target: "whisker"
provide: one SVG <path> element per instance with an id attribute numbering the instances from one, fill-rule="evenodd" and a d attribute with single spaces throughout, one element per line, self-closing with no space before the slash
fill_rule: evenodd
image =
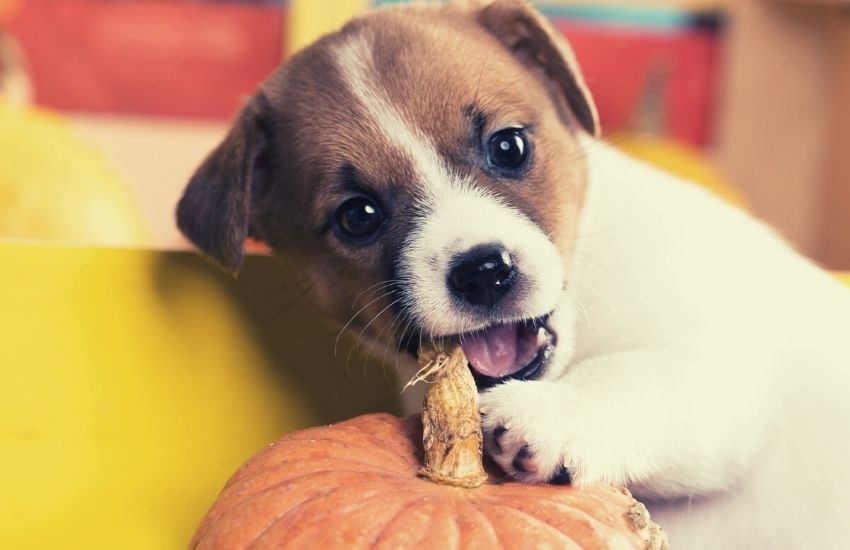
<path id="1" fill-rule="evenodd" d="M 390 303 L 380 311 L 365 325 L 356 338 L 355 345 L 352 350 L 360 348 L 360 342 L 366 331 L 372 324 L 376 320 L 388 309 L 400 301 L 402 300 L 399 298 Z M 372 346 L 364 356 L 364 366 L 366 361 L 370 356 L 376 340 L 373 338 Z M 350 353 L 346 361 L 350 360 L 351 352 Z M 365 374 L 365 367 L 364 372 Z"/>
<path id="2" fill-rule="evenodd" d="M 576 304 L 579 310 L 582 314 L 590 330 L 592 330 L 592 322 L 590 317 L 589 312 L 581 300 L 577 293 L 573 292 L 568 286 L 565 290 L 566 290 Z"/>
<path id="3" fill-rule="evenodd" d="M 401 297 L 391 302 L 375 315 L 363 328 L 360 332 L 358 336 L 358 341 L 364 334 L 371 324 L 387 310 L 400 301 L 401 301 Z"/>
<path id="4" fill-rule="evenodd" d="M 622 226 L 630 220 L 628 219 L 624 219 L 618 223 L 593 231 L 577 235 L 575 240 L 578 241 L 594 236 L 611 231 L 618 228 Z"/>
<path id="5" fill-rule="evenodd" d="M 356 318 L 356 317 L 371 305 L 376 302 L 394 293 L 392 290 L 380 296 L 379 296 L 365 305 L 352 316 L 351 317 L 340 330 L 337 336 L 336 341 L 334 347 L 334 356 L 336 359 L 337 353 L 337 348 L 340 338 L 345 331 Z"/>
<path id="6" fill-rule="evenodd" d="M 574 254 L 577 259 L 591 263 L 613 279 L 615 280 L 619 277 L 608 267 L 595 258 L 587 254 L 584 254 L 581 250 L 577 248 Z"/>
<path id="7" fill-rule="evenodd" d="M 586 282 L 579 283 L 584 285 L 596 294 L 608 307 L 618 320 L 622 320 L 619 313 L 612 303 L 606 298 L 602 292 L 592 285 Z"/>
<path id="8" fill-rule="evenodd" d="M 399 310 L 394 316 L 389 326 L 388 333 L 386 340 L 386 344 L 384 354 L 385 360 L 389 353 L 389 346 L 391 342 L 394 338 L 403 321 L 403 310 Z M 386 364 L 386 361 L 383 362 Z"/>
<path id="9" fill-rule="evenodd" d="M 412 326 L 413 322 L 411 318 L 406 324 L 402 332 L 397 345 L 397 349 L 395 359 L 396 371 L 398 372 L 400 369 L 399 360 L 399 356 L 404 340 L 405 335 L 408 329 Z"/>
<path id="10" fill-rule="evenodd" d="M 364 372 L 367 370 L 367 362 L 369 358 L 374 357 L 373 352 L 375 346 L 379 339 L 380 335 L 383 331 L 376 336 L 376 338 L 372 338 L 372 341 L 368 351 L 364 355 L 362 365 Z M 381 359 L 381 370 L 383 374 L 385 380 L 389 380 L 386 374 L 386 363 L 383 357 Z"/>
<path id="11" fill-rule="evenodd" d="M 381 334 L 387 333 L 385 340 L 386 343 L 384 352 L 381 358 L 382 370 L 385 380 L 389 380 L 387 373 L 387 361 L 386 359 L 389 354 L 389 345 L 397 329 L 396 325 L 399 324 L 401 312 L 397 312 L 392 318 L 386 329 L 382 330 L 378 335 L 378 339 L 380 339 Z"/>
<path id="12" fill-rule="evenodd" d="M 376 287 L 380 287 L 381 290 L 393 284 L 399 283 L 401 281 L 394 279 L 390 279 L 375 284 L 368 287 L 357 295 L 354 299 L 352 303 L 351 308 L 353 309 L 360 298 L 362 296 L 369 291 L 373 289 L 377 291 Z"/>

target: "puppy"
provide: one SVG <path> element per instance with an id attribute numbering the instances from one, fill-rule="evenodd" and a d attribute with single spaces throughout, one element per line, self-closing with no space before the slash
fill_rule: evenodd
<path id="1" fill-rule="evenodd" d="M 850 535 L 850 374 L 850 293 L 762 225 L 694 186 L 621 155 L 599 141 L 596 111 L 568 45 L 527 3 L 517 0 L 414 5 L 384 8 L 356 20 L 303 51 L 269 77 L 245 107 L 222 144 L 206 160 L 189 183 L 176 213 L 181 230 L 207 255 L 231 271 L 239 269 L 245 237 L 259 238 L 316 282 L 316 299 L 342 322 L 412 354 L 421 338 L 450 337 L 461 340 L 479 385 L 488 454 L 512 477 L 529 482 L 624 484 L 652 504 L 653 513 L 679 548 L 844 548 Z"/>

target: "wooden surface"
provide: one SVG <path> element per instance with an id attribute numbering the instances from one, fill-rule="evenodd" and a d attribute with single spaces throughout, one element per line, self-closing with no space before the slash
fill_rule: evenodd
<path id="1" fill-rule="evenodd" d="M 850 249 L 847 213 L 850 209 L 847 152 L 850 148 L 850 109 L 847 102 L 850 76 L 848 11 L 820 4 L 746 1 L 730 5 L 732 21 L 728 36 L 724 81 L 721 93 L 717 142 L 717 160 L 725 176 L 742 190 L 756 215 L 769 222 L 804 253 L 832 268 L 850 268 Z"/>
<path id="2" fill-rule="evenodd" d="M 825 178 L 826 191 L 823 203 L 824 211 L 824 221 L 820 235 L 821 243 L 817 255 L 826 265 L 850 269 L 850 10 L 846 10 L 841 14 L 831 19 L 828 26 L 828 40 L 834 44 L 835 83 L 831 90 L 832 96 L 829 101 L 832 111 L 828 131 L 829 146 Z"/>

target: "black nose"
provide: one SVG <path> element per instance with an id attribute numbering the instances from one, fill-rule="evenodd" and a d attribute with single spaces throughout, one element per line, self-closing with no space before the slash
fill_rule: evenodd
<path id="1" fill-rule="evenodd" d="M 500 246 L 488 245 L 474 248 L 461 255 L 456 261 L 449 274 L 449 286 L 455 294 L 461 297 L 470 304 L 491 306 L 496 304 L 512 287 L 517 277 L 517 272 L 507 250 Z"/>

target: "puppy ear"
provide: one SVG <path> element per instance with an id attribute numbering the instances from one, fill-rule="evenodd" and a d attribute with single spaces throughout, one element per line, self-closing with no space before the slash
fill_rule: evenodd
<path id="1" fill-rule="evenodd" d="M 252 189 L 260 176 L 257 165 L 268 144 L 263 121 L 265 100 L 259 95 L 244 107 L 223 142 L 210 154 L 196 171 L 187 186 L 176 210 L 177 225 L 183 234 L 206 255 L 234 274 L 242 263 L 244 242 L 249 233 Z"/>
<path id="2" fill-rule="evenodd" d="M 578 68 L 574 54 L 563 36 L 548 23 L 546 19 L 524 0 L 495 0 L 479 9 L 479 22 L 492 34 L 503 43 L 505 47 L 529 66 L 537 66 L 559 94 L 565 99 L 572 119 L 593 136 L 599 136 L 599 126 L 597 110 Z"/>

